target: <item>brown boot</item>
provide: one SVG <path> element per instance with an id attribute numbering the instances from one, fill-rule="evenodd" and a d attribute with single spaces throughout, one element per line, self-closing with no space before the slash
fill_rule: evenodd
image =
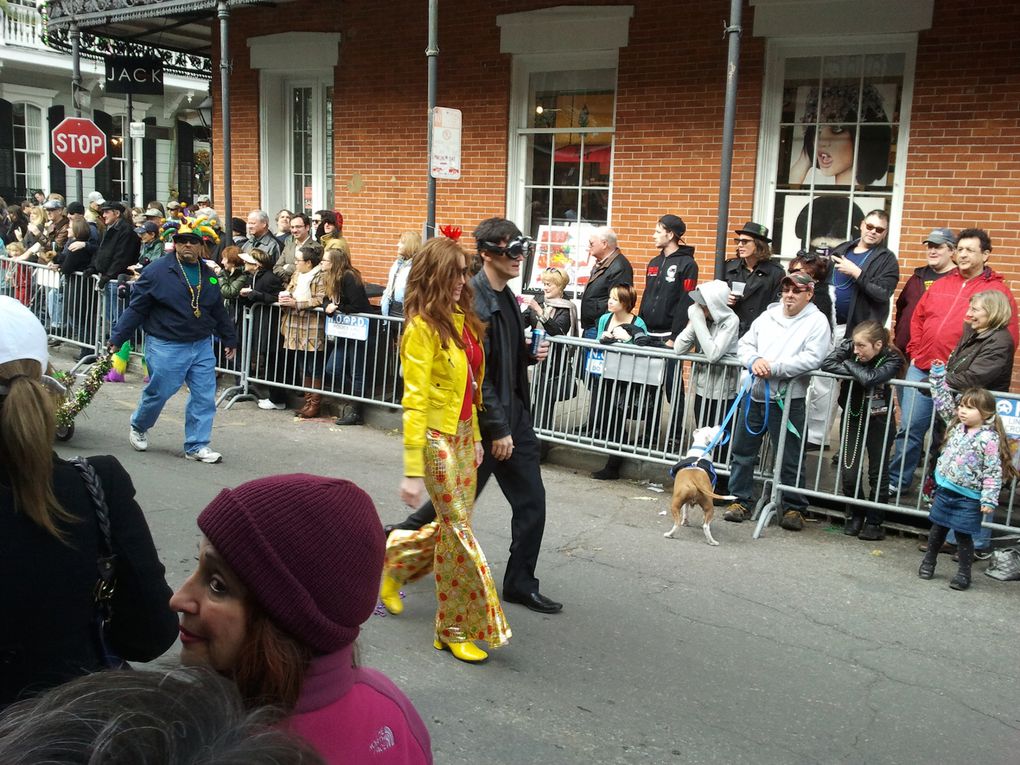
<path id="1" fill-rule="evenodd" d="M 301 410 L 297 413 L 298 417 L 306 419 L 315 418 L 319 416 L 321 403 L 321 394 L 317 392 L 313 393 L 305 392 L 304 397 L 305 403 Z M 318 388 L 321 384 L 321 380 L 310 378 L 305 378 L 305 387 Z"/>

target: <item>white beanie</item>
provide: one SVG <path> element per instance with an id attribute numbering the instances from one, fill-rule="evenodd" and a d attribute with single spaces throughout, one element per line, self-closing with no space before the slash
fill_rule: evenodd
<path id="1" fill-rule="evenodd" d="M 35 359 L 41 364 L 41 372 L 45 374 L 49 361 L 46 331 L 33 313 L 18 301 L 10 297 L 0 295 L 0 365 L 14 360 Z"/>

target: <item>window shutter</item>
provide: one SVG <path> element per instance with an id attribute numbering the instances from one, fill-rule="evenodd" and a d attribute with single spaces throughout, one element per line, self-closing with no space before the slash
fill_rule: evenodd
<path id="1" fill-rule="evenodd" d="M 112 149 L 110 140 L 113 129 L 113 119 L 111 115 L 97 109 L 94 113 L 93 120 L 106 137 L 107 143 L 107 157 L 97 165 L 94 171 L 94 190 L 99 192 L 107 199 L 113 199 L 111 184 L 111 161 L 110 157 Z M 85 189 L 86 194 L 90 191 Z"/>
<path id="2" fill-rule="evenodd" d="M 66 196 L 66 182 L 67 174 L 66 167 L 52 152 L 52 144 L 50 144 L 49 169 L 49 191 Z M 63 105 L 56 105 L 48 108 L 48 122 L 47 143 L 52 130 L 65 118 L 65 111 Z"/>

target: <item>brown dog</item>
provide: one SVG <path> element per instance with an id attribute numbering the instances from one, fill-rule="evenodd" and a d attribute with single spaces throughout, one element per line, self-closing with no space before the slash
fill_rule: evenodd
<path id="1" fill-rule="evenodd" d="M 704 515 L 702 527 L 707 543 L 716 547 L 718 543 L 711 534 L 710 525 L 714 515 L 713 499 L 732 500 L 736 498 L 732 495 L 719 495 L 714 493 L 710 477 L 704 469 L 697 467 L 686 467 L 676 471 L 671 504 L 671 511 L 674 523 L 672 529 L 663 535 L 668 538 L 673 538 L 681 526 L 687 526 L 688 508 L 697 504 L 702 510 Z"/>

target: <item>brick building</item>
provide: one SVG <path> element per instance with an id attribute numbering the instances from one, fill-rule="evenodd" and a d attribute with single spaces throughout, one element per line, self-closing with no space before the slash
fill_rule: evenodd
<path id="1" fill-rule="evenodd" d="M 1020 218 L 1020 6 L 1010 0 L 750 0 L 744 5 L 729 228 L 754 218 L 772 228 L 776 250 L 786 257 L 812 241 L 847 239 L 867 210 L 883 206 L 891 215 L 889 245 L 900 255 L 904 282 L 925 255 L 920 240 L 936 225 L 986 227 L 996 242 L 991 264 L 1020 290 L 1020 260 L 1011 236 Z M 731 5 L 727 1 L 635 0 L 629 4 L 551 4 L 529 0 L 440 2 L 438 104 L 463 111 L 462 179 L 437 181 L 437 221 L 471 228 L 480 218 L 504 213 L 542 243 L 530 276 L 552 261 L 571 261 L 578 281 L 584 283 L 586 227 L 609 222 L 638 271 L 653 253 L 651 235 L 657 216 L 669 211 L 683 216 L 705 278 L 713 273 L 727 53 L 722 30 Z M 370 280 L 383 281 L 401 230 L 420 229 L 426 216 L 426 85 L 427 4 L 419 0 L 316 2 L 297 0 L 270 6 L 239 7 L 231 13 L 233 214 L 255 209 L 334 207 L 342 212 L 356 262 Z M 214 160 L 223 155 L 215 133 Z"/>

